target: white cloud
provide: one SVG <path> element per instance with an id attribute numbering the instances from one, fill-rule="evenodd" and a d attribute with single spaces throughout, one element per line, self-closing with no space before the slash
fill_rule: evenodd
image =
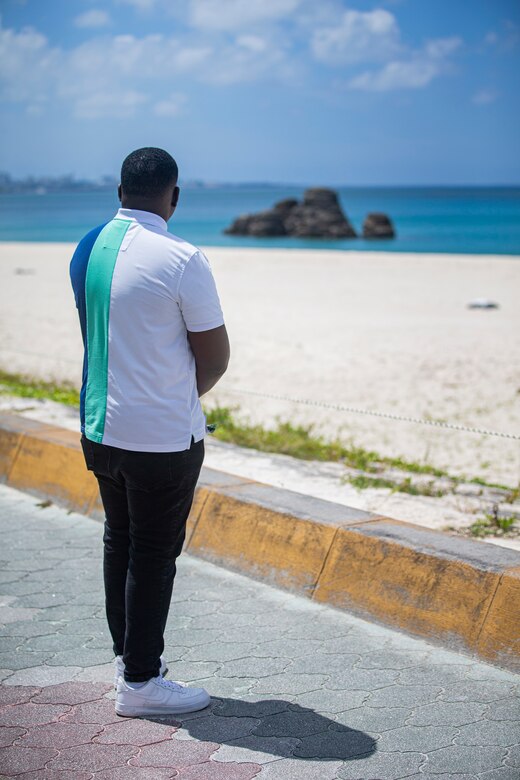
<path id="1" fill-rule="evenodd" d="M 179 48 L 175 53 L 175 62 L 176 68 L 180 71 L 189 72 L 204 66 L 208 61 L 209 63 L 214 50 L 208 46 L 189 46 L 184 48 Z"/>
<path id="2" fill-rule="evenodd" d="M 182 114 L 187 101 L 187 99 L 185 95 L 181 93 L 172 93 L 167 99 L 157 102 L 154 106 L 154 113 L 160 117 L 170 117 Z"/>
<path id="3" fill-rule="evenodd" d="M 37 31 L 27 28 L 19 32 L 0 28 L 0 96 L 6 101 L 26 103 L 29 113 L 41 113 L 49 103 L 55 108 L 56 99 L 70 104 L 73 114 L 86 118 L 95 118 L 103 116 L 128 117 L 146 100 L 146 91 L 137 86 L 129 90 L 127 78 L 138 72 L 151 57 L 149 49 L 154 49 L 153 42 L 143 49 L 135 46 L 135 40 L 130 36 L 118 36 L 91 40 L 69 51 L 50 46 L 48 39 Z M 153 69 L 161 61 L 159 51 L 151 67 L 150 73 L 157 73 Z"/>
<path id="4" fill-rule="evenodd" d="M 45 110 L 45 106 L 60 101 L 79 117 L 93 119 L 101 117 L 128 117 L 134 115 L 149 100 L 158 116 L 178 114 L 183 106 L 175 87 L 181 86 L 185 90 L 186 79 L 215 84 L 232 84 L 270 77 L 282 78 L 290 73 L 290 66 L 284 48 L 260 35 L 246 34 L 237 36 L 236 40 L 217 40 L 213 35 L 214 45 L 204 42 L 200 37 L 183 39 L 157 34 L 140 37 L 131 35 L 106 35 L 93 37 L 72 49 L 53 47 L 45 36 L 33 29 L 18 31 L 3 29 L 0 24 L 0 95 L 6 101 L 26 103 L 33 113 Z"/>
<path id="5" fill-rule="evenodd" d="M 185 73 L 200 75 L 214 66 L 210 59 L 214 53 L 211 47 L 183 45 L 179 39 L 158 34 L 141 37 L 130 35 L 120 35 L 92 39 L 82 44 L 68 54 L 69 68 L 74 74 L 74 84 L 81 82 L 81 88 L 89 90 L 108 80 L 120 84 L 148 83 L 156 92 L 163 92 L 165 82 L 171 88 L 171 79 Z M 169 66 L 165 70 L 165 62 Z"/>
<path id="6" fill-rule="evenodd" d="M 484 44 L 489 47 L 494 47 L 502 52 L 508 52 L 514 50 L 520 43 L 520 26 L 514 21 L 510 19 L 503 19 L 498 32 L 493 29 L 487 33 L 484 38 Z"/>
<path id="7" fill-rule="evenodd" d="M 80 15 L 75 18 L 74 23 L 77 27 L 90 29 L 104 27 L 110 24 L 110 15 L 106 11 L 99 9 L 92 9 Z"/>
<path id="8" fill-rule="evenodd" d="M 482 89 L 475 93 L 472 98 L 472 102 L 477 105 L 487 105 L 493 103 L 497 99 L 498 95 L 496 91 L 488 89 Z"/>
<path id="9" fill-rule="evenodd" d="M 263 38 L 255 35 L 243 35 L 236 38 L 237 45 L 254 52 L 260 53 L 264 52 L 268 49 L 268 45 L 267 41 Z"/>
<path id="10" fill-rule="evenodd" d="M 17 30 L 0 28 L 0 95 L 4 100 L 23 103 L 33 114 L 51 109 L 68 110 L 81 118 L 130 117 L 145 107 L 159 116 L 179 115 L 184 105 L 179 95 L 187 91 L 187 83 L 195 81 L 218 85 L 256 82 L 264 80 L 302 84 L 307 65 L 300 44 L 311 44 L 314 56 L 330 66 L 351 67 L 358 63 L 384 61 L 380 69 L 359 74 L 351 71 L 349 85 L 352 89 L 379 90 L 422 87 L 448 68 L 450 55 L 461 42 L 455 38 L 430 40 L 420 51 L 410 51 L 400 41 L 400 33 L 394 16 L 381 8 L 370 12 L 339 11 L 335 0 L 325 0 L 317 7 L 313 0 L 218 0 L 179 0 L 179 7 L 190 8 L 201 26 L 198 31 L 179 34 L 117 35 L 93 32 L 83 43 L 72 48 L 53 46 L 43 34 L 32 28 Z M 107 21 L 107 12 L 93 9 L 79 18 L 82 24 Z M 145 10 L 154 6 L 154 0 L 118 0 Z M 295 21 L 281 25 L 280 20 L 297 7 Z M 340 21 L 335 27 L 329 20 L 334 17 Z"/>
<path id="11" fill-rule="evenodd" d="M 204 70 L 204 81 L 215 84 L 230 84 L 254 82 L 266 78 L 274 78 L 277 82 L 293 78 L 296 74 L 296 69 L 282 46 L 257 36 L 239 36 L 228 44 L 223 44 Z"/>
<path id="12" fill-rule="evenodd" d="M 462 43 L 461 38 L 451 37 L 452 38 L 430 40 L 421 51 L 413 53 L 409 58 L 388 62 L 382 69 L 375 71 L 367 71 L 350 79 L 348 86 L 353 89 L 372 91 L 388 91 L 398 89 L 417 89 L 427 86 L 433 79 L 447 71 L 449 67 L 449 57 Z"/>
<path id="13" fill-rule="evenodd" d="M 417 89 L 425 87 L 435 78 L 448 70 L 450 56 L 462 43 L 461 39 L 456 37 L 440 38 L 427 41 L 421 49 L 413 50 L 403 44 L 397 18 L 390 12 L 380 7 L 368 12 L 348 10 L 343 13 L 336 24 L 330 22 L 316 29 L 311 40 L 311 49 L 315 59 L 330 66 L 351 67 L 361 63 L 383 63 L 378 70 L 368 70 L 349 77 L 348 86 L 352 89 L 371 91 L 387 91 L 397 89 Z"/>
<path id="14" fill-rule="evenodd" d="M 447 38 L 433 39 L 427 42 L 424 48 L 424 54 L 433 60 L 440 60 L 446 57 L 459 48 L 463 40 L 455 36 Z"/>
<path id="15" fill-rule="evenodd" d="M 46 37 L 32 28 L 24 28 L 18 33 L 13 30 L 4 28 L 0 27 L 0 95 L 9 101 L 34 103 L 35 97 L 46 92 L 48 83 L 53 80 L 55 74 L 59 68 L 60 58 L 59 50 L 51 48 Z"/>
<path id="16" fill-rule="evenodd" d="M 213 30 L 235 30 L 253 26 L 261 23 L 281 19 L 293 13 L 301 3 L 301 0 L 189 0 L 189 19 L 192 25 L 200 29 Z"/>
<path id="17" fill-rule="evenodd" d="M 339 65 L 360 62 L 382 61 L 396 54 L 400 48 L 398 24 L 394 16 L 389 12 L 383 9 L 376 9 L 369 12 L 362 12 L 351 10 L 345 11 L 338 23 L 330 26 L 320 28 L 315 31 L 311 43 L 311 48 L 316 59 L 330 65 Z"/>
<path id="18" fill-rule="evenodd" d="M 81 45 L 71 52 L 69 58 L 69 73 L 75 74 L 71 84 L 67 83 L 74 92 L 91 91 L 109 80 L 125 84 L 131 79 L 133 84 L 148 84 L 157 92 L 165 82 L 171 90 L 171 79 L 190 77 L 203 82 L 217 84 L 231 84 L 251 81 L 274 74 L 279 78 L 289 73 L 284 51 L 272 42 L 267 43 L 259 36 L 241 36 L 229 42 L 215 41 L 215 45 L 183 43 L 177 38 L 158 35 L 148 35 L 141 38 L 128 35 L 94 39 Z M 163 66 L 168 62 L 168 70 Z"/>
<path id="19" fill-rule="evenodd" d="M 156 4 L 156 0 L 117 0 L 118 4 L 129 5 L 134 7 L 140 11 L 148 11 L 152 9 Z"/>
<path id="20" fill-rule="evenodd" d="M 75 102 L 75 115 L 82 118 L 94 119 L 106 117 L 127 118 L 133 116 L 137 107 L 147 101 L 148 97 L 144 94 L 134 90 L 118 90 L 117 92 L 111 91 L 97 91 L 89 95 L 78 96 Z"/>
<path id="21" fill-rule="evenodd" d="M 505 33 L 505 39 L 504 44 L 507 49 L 512 49 L 516 47 L 520 42 L 520 26 L 515 22 L 509 19 L 504 21 Z"/>
<path id="22" fill-rule="evenodd" d="M 402 62 L 396 61 L 389 63 L 377 72 L 365 72 L 351 79 L 349 83 L 350 88 L 371 91 L 387 91 L 402 88 L 418 88 L 427 86 L 437 73 L 437 67 L 435 63 L 426 61 L 420 61 Z"/>
<path id="23" fill-rule="evenodd" d="M 492 31 L 491 31 L 486 34 L 486 35 L 484 39 L 484 43 L 491 46 L 497 44 L 499 40 L 499 37 L 496 32 Z"/>

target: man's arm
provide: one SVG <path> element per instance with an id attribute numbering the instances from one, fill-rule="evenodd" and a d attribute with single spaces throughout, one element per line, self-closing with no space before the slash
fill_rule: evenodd
<path id="1" fill-rule="evenodd" d="M 188 331 L 187 335 L 189 343 L 195 358 L 197 385 L 199 397 L 208 392 L 220 379 L 227 369 L 230 355 L 230 348 L 228 336 L 225 325 L 204 331 Z"/>

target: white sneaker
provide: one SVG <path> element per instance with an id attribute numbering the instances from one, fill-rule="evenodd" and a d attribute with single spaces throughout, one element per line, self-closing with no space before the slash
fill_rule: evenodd
<path id="1" fill-rule="evenodd" d="M 210 703 L 210 696 L 204 688 L 191 688 L 177 682 L 164 679 L 160 676 L 152 678 L 139 688 L 133 689 L 128 686 L 122 675 L 118 680 L 115 706 L 115 710 L 118 715 L 132 717 L 142 717 L 150 715 L 157 715 L 180 714 L 205 709 Z"/>
<path id="2" fill-rule="evenodd" d="M 119 676 L 124 676 L 125 665 L 123 661 L 123 655 L 117 655 L 114 660 L 114 665 L 115 669 L 114 674 L 114 689 L 117 689 L 117 684 Z M 160 674 L 163 678 L 167 674 L 168 670 L 163 654 L 160 657 L 161 666 L 160 667 Z"/>

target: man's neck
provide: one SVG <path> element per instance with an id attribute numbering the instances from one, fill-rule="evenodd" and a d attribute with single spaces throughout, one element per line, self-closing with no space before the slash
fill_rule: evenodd
<path id="1" fill-rule="evenodd" d="M 133 209 L 141 211 L 145 211 L 160 216 L 166 223 L 169 218 L 169 214 L 165 212 L 163 204 L 159 204 L 148 201 L 146 201 L 135 199 L 123 199 L 121 202 L 121 207 L 125 209 Z"/>

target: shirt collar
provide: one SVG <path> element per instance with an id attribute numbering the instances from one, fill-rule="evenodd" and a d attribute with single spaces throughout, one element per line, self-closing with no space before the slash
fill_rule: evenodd
<path id="1" fill-rule="evenodd" d="M 157 214 L 143 210 L 124 208 L 119 208 L 114 218 L 129 219 L 134 220 L 139 223 L 159 227 L 166 231 L 167 229 L 167 223 L 162 217 Z"/>

